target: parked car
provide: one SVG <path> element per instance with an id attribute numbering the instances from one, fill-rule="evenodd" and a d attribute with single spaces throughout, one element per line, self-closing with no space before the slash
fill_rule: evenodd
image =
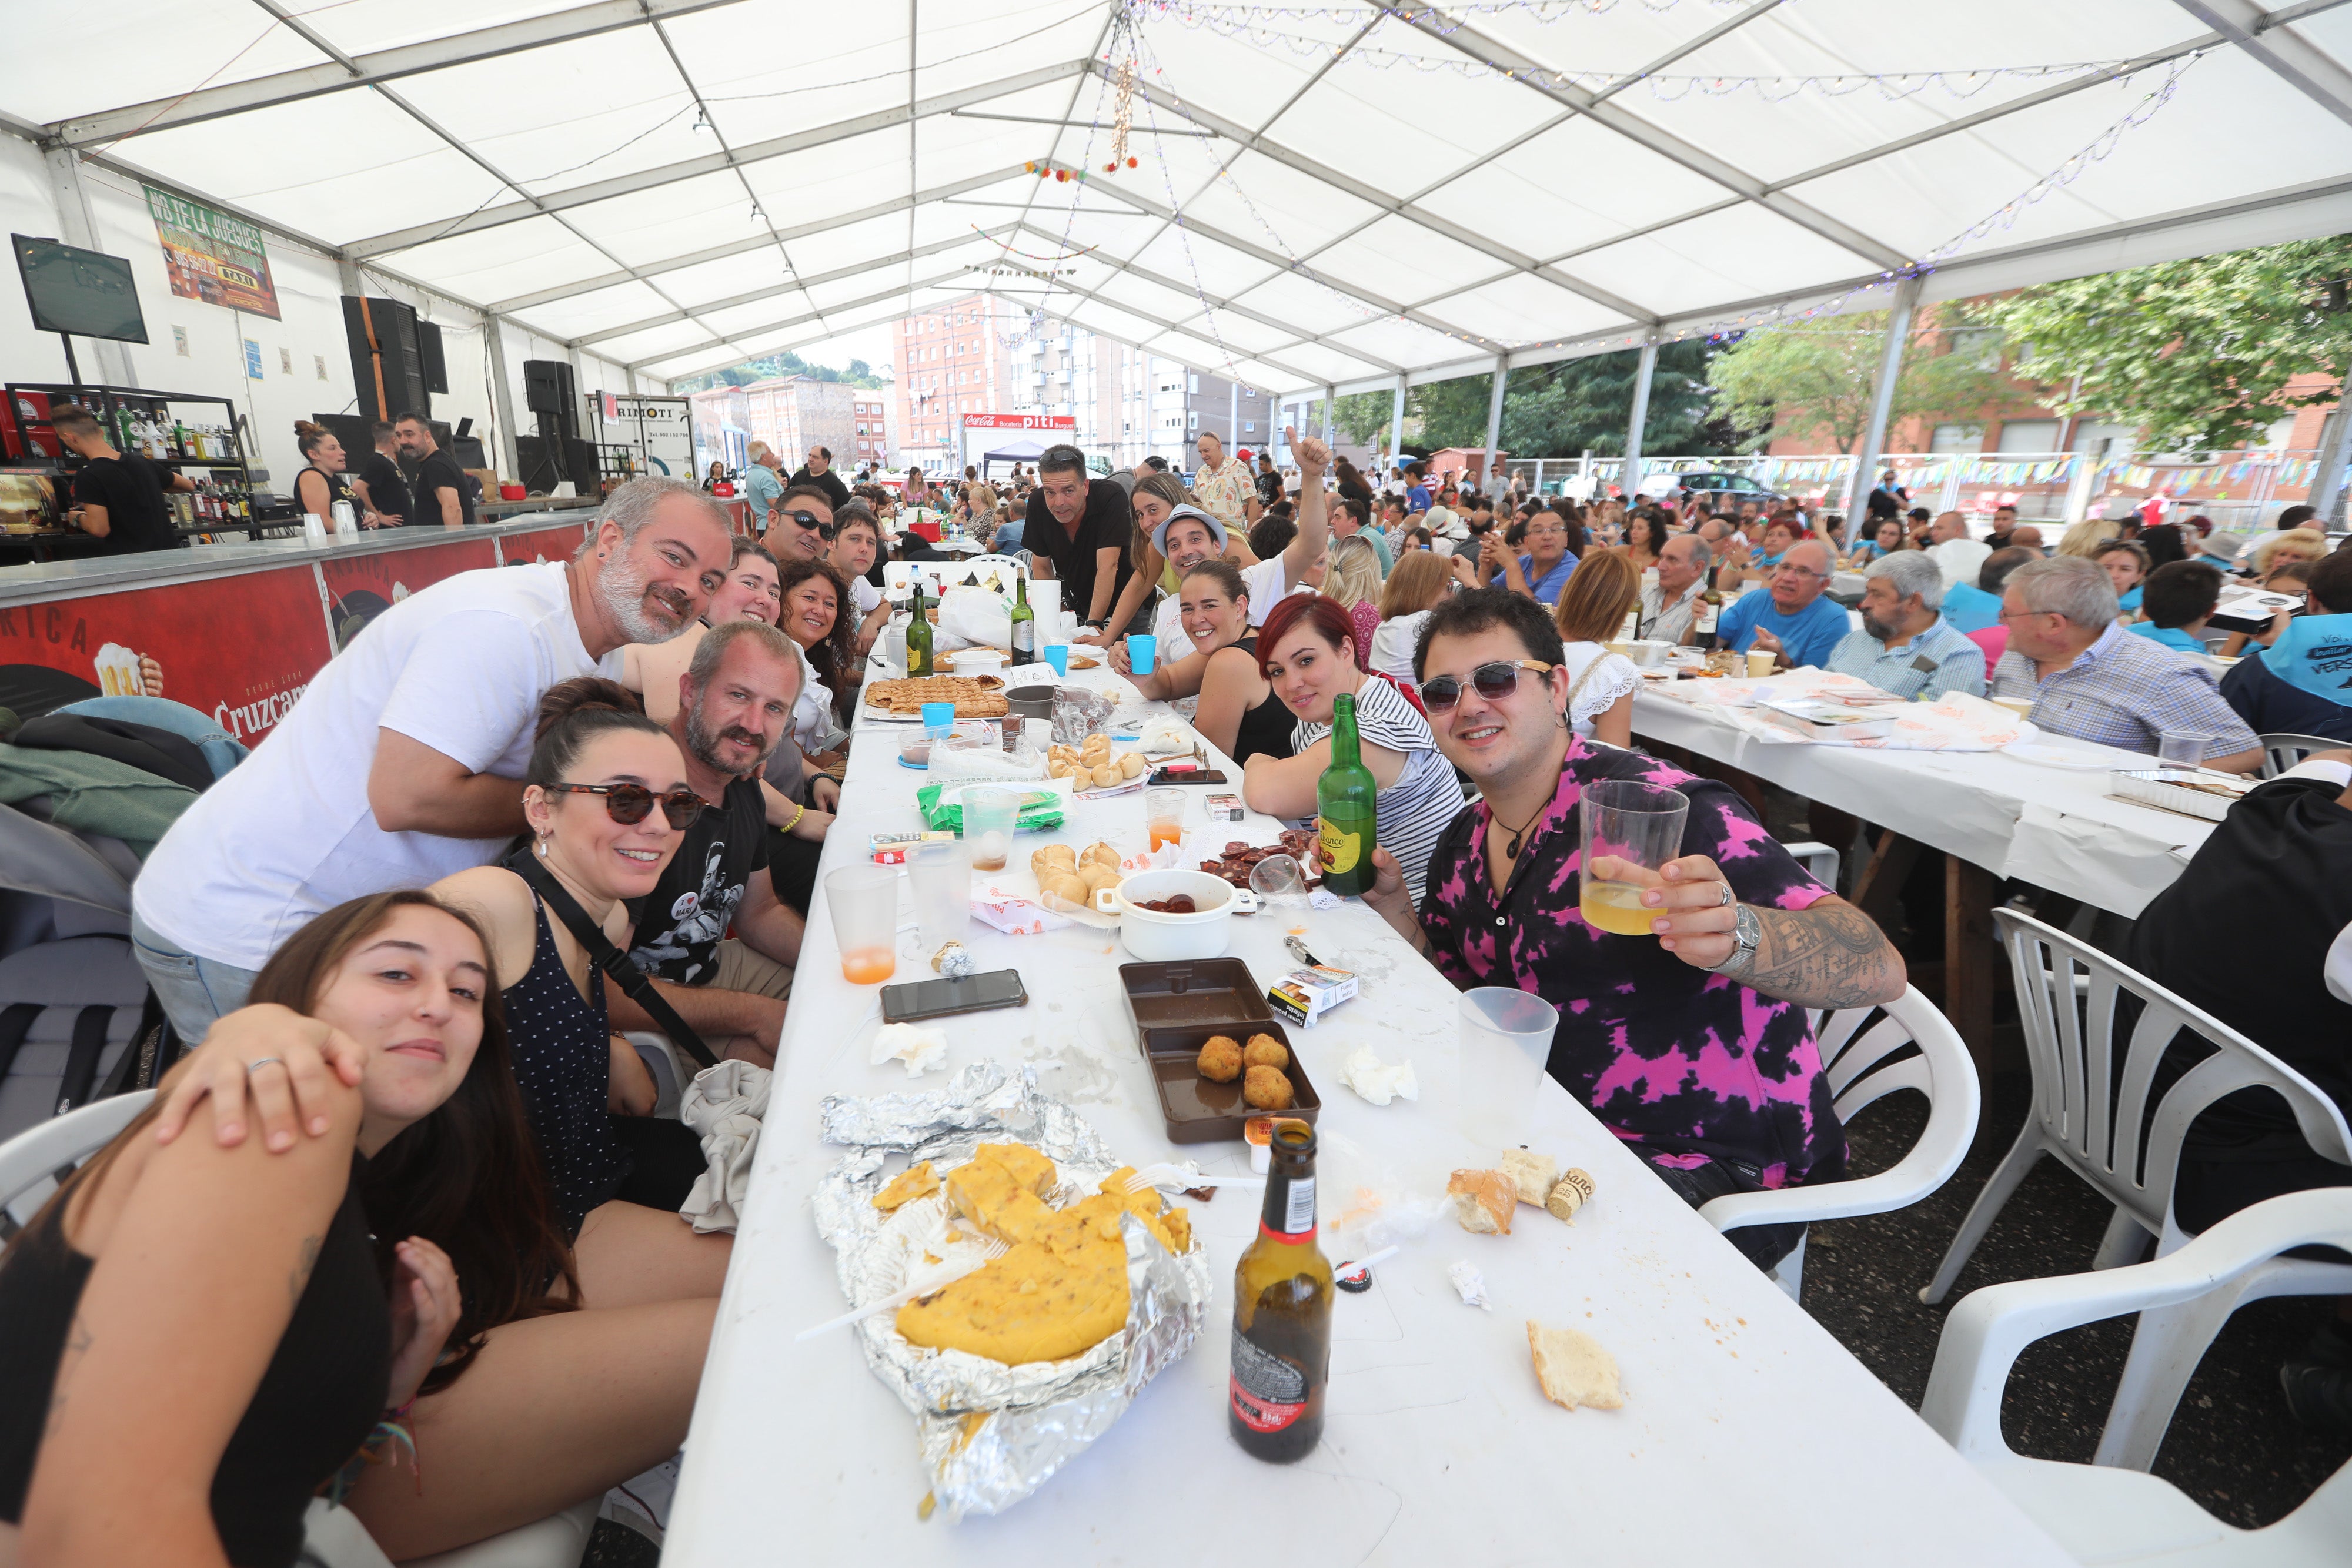
<path id="1" fill-rule="evenodd" d="M 1759 483 L 1746 475 L 1719 471 L 1698 470 L 1681 473 L 1676 477 L 1677 486 L 1685 497 L 1696 492 L 1711 492 L 1721 501 L 1729 501 L 1736 507 L 1738 503 L 1754 500 L 1768 510 L 1790 498 L 1784 494 Z"/>

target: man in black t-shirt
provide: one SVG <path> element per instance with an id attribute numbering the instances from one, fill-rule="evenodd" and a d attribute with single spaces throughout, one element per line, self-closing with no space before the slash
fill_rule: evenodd
<path id="1" fill-rule="evenodd" d="M 1075 446 L 1059 444 L 1047 448 L 1038 459 L 1038 485 L 1028 499 L 1022 544 L 1036 558 L 1051 560 L 1051 575 L 1064 584 L 1064 604 L 1087 623 L 1081 633 L 1101 632 L 1132 570 L 1129 549 L 1133 529 L 1131 504 L 1124 488 L 1108 478 L 1089 479 L 1083 455 Z"/>
<path id="2" fill-rule="evenodd" d="M 400 452 L 417 465 L 413 488 L 414 514 L 407 520 L 412 524 L 449 528 L 470 527 L 476 520 L 464 474 L 452 456 L 439 448 L 425 415 L 411 412 L 401 415 L 394 424 Z"/>
<path id="3" fill-rule="evenodd" d="M 406 480 L 397 464 L 398 447 L 394 425 L 379 420 L 371 426 L 375 449 L 353 478 L 352 486 L 364 507 L 361 521 L 363 528 L 399 527 L 409 521 L 412 504 Z"/>
<path id="4" fill-rule="evenodd" d="M 163 490 L 193 490 L 192 482 L 141 455 L 121 453 L 109 443 L 96 417 L 77 406 L 55 412 L 51 424 L 62 445 L 86 460 L 72 483 L 78 526 L 101 541 L 104 554 L 116 555 L 174 549 L 182 545 L 163 497 Z"/>
<path id="5" fill-rule="evenodd" d="M 766 622 L 730 621 L 704 633 L 682 682 L 679 706 L 668 727 L 685 755 L 689 786 L 709 805 L 686 834 L 652 893 L 629 904 L 633 929 L 622 945 L 638 967 L 655 979 L 666 1001 L 715 1053 L 772 1067 L 804 924 L 800 914 L 777 900 L 768 863 L 765 796 L 760 772 L 788 730 L 800 681 L 800 660 L 790 640 Z M 606 997 L 614 1029 L 659 1031 L 660 1025 L 616 988 Z"/>
<path id="6" fill-rule="evenodd" d="M 832 469 L 832 455 L 828 448 L 817 444 L 809 449 L 807 460 L 789 479 L 789 486 L 813 485 L 824 491 L 835 509 L 846 506 L 851 497 L 849 489 L 838 474 Z"/>

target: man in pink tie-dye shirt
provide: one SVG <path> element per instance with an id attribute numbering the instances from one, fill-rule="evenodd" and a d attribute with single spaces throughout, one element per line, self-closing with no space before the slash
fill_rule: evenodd
<path id="1" fill-rule="evenodd" d="M 1477 785 L 1482 799 L 1455 817 L 1433 852 L 1418 911 L 1383 852 L 1374 855 L 1381 876 L 1366 900 L 1462 988 L 1498 984 L 1539 995 L 1560 1009 L 1548 1070 L 1695 1207 L 1727 1193 L 1842 1178 L 1846 1147 L 1805 1011 L 1889 1002 L 1906 987 L 1903 963 L 1874 922 L 1805 874 L 1727 786 L 1686 774 L 1642 753 L 1582 742 L 1559 716 L 1569 691 L 1559 635 L 1550 618 L 1523 595 L 1489 589 L 1458 595 L 1430 613 L 1414 664 L 1439 750 Z M 1615 860 L 1600 866 L 1611 880 L 1646 883 L 1654 935 L 1615 936 L 1589 925 L 1579 911 L 1580 805 L 1585 789 L 1612 779 L 1678 789 L 1689 800 L 1680 854 L 1658 877 Z M 1801 1226 L 1737 1228 L 1727 1237 L 1762 1268 L 1774 1264 L 1802 1237 Z"/>

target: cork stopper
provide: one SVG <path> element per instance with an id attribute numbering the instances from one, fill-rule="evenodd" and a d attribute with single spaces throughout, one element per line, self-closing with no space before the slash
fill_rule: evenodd
<path id="1" fill-rule="evenodd" d="M 1592 1178 L 1580 1168 L 1569 1167 L 1547 1196 L 1544 1206 L 1549 1212 L 1565 1222 L 1572 1223 L 1574 1215 L 1593 1195 L 1595 1189 Z"/>

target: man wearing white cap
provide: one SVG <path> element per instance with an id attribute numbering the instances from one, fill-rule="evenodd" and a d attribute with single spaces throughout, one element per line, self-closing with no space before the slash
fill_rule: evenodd
<path id="1" fill-rule="evenodd" d="M 1321 481 L 1330 455 L 1321 439 L 1306 435 L 1291 443 L 1302 473 L 1297 535 L 1278 556 L 1239 570 L 1249 592 L 1252 625 L 1262 624 L 1267 612 L 1323 555 L 1328 541 L 1326 497 Z M 1152 544 L 1172 567 L 1179 580 L 1201 562 L 1223 556 L 1226 542 L 1224 523 L 1202 507 L 1188 505 L 1176 507 L 1153 533 Z M 1180 596 L 1168 593 L 1161 598 L 1153 620 L 1160 664 L 1170 667 L 1198 651 L 1181 628 Z M 1108 645 L 1110 663 L 1123 674 L 1132 670 L 1125 643 L 1121 640 Z"/>

